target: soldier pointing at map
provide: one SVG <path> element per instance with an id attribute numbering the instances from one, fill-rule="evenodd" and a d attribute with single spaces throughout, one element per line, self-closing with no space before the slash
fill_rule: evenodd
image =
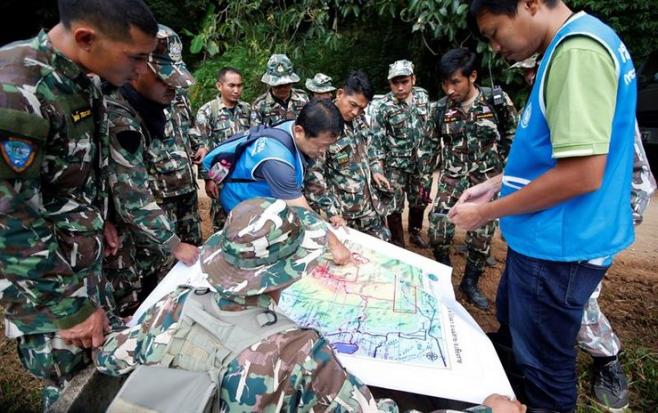
<path id="1" fill-rule="evenodd" d="M 176 388 L 164 393 L 167 401 L 152 397 L 156 389 L 177 381 L 177 372 L 186 380 L 190 374 L 211 372 L 211 379 L 218 389 L 205 398 L 219 397 L 215 405 L 222 411 L 320 411 L 343 412 L 399 412 L 396 403 L 389 399 L 375 400 L 367 386 L 343 368 L 328 342 L 314 330 L 300 328 L 276 307 L 282 290 L 311 273 L 320 263 L 326 247 L 327 226 L 318 215 L 304 208 L 286 206 L 285 202 L 269 198 L 257 198 L 241 203 L 232 210 L 223 231 L 212 235 L 203 247 L 200 260 L 203 274 L 215 291 L 180 287 L 159 301 L 141 317 L 138 324 L 126 330 L 110 334 L 95 358 L 98 369 L 106 374 L 119 375 L 135 371 L 108 411 L 121 411 L 138 404 L 143 408 L 181 403 L 185 395 Z M 499 394 L 485 398 L 484 405 L 467 410 L 473 412 L 523 413 L 526 407 Z M 155 373 L 165 380 L 135 380 Z"/>

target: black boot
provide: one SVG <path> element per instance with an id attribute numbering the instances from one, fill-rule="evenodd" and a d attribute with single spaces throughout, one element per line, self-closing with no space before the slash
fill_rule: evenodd
<path id="1" fill-rule="evenodd" d="M 434 247 L 433 249 L 433 253 L 436 261 L 447 266 L 448 266 L 452 267 L 449 248 L 442 248 Z"/>
<path id="2" fill-rule="evenodd" d="M 460 289 L 475 306 L 483 310 L 487 310 L 489 306 L 487 298 L 483 295 L 478 286 L 478 281 L 482 274 L 482 271 L 475 268 L 469 263 L 467 263 L 464 275 L 460 285 Z"/>
<path id="3" fill-rule="evenodd" d="M 405 248 L 404 234 L 403 230 L 402 221 L 402 215 L 399 213 L 392 213 L 387 217 L 387 221 L 388 227 L 391 233 L 391 242 L 396 245 L 400 247 Z"/>
<path id="4" fill-rule="evenodd" d="M 422 224 L 424 213 L 425 207 L 410 207 L 409 212 L 408 221 L 409 219 L 409 239 L 411 243 L 421 248 L 428 248 L 429 244 L 423 239 L 421 235 L 422 229 Z"/>

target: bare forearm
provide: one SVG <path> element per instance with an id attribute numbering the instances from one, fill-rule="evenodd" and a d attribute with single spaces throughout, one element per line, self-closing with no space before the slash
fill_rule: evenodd
<path id="1" fill-rule="evenodd" d="M 482 215 L 489 220 L 495 219 L 504 216 L 535 212 L 545 209 L 571 198 L 597 190 L 601 183 L 606 161 L 606 155 L 597 155 L 584 158 L 572 158 L 559 161 L 555 168 L 551 169 L 520 190 L 510 195 L 489 203 L 482 205 Z"/>

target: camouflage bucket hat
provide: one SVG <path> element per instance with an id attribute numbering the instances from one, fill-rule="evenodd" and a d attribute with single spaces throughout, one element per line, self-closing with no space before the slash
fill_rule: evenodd
<path id="1" fill-rule="evenodd" d="M 173 30 L 166 26 L 160 24 L 156 37 L 157 41 L 157 45 L 154 51 L 149 55 L 148 62 L 149 68 L 163 81 L 171 87 L 180 88 L 186 88 L 192 85 L 195 81 L 182 59 L 182 52 L 183 46 L 179 37 Z"/>
<path id="2" fill-rule="evenodd" d="M 266 73 L 262 76 L 261 81 L 271 86 L 276 86 L 298 82 L 300 79 L 298 75 L 294 73 L 293 64 L 287 56 L 283 54 L 273 54 L 268 60 Z"/>
<path id="3" fill-rule="evenodd" d="M 305 83 L 306 88 L 310 91 L 316 93 L 323 93 L 332 92 L 337 89 L 331 84 L 332 78 L 322 73 L 318 73 L 311 79 L 307 79 Z"/>
<path id="4" fill-rule="evenodd" d="M 298 207 L 288 207 L 284 201 L 270 198 L 255 198 L 241 203 L 232 210 L 222 231 L 216 233 L 207 240 L 202 248 L 200 260 L 202 271 L 221 295 L 246 297 L 258 295 L 287 287 L 314 269 L 324 254 L 328 229 L 325 222 L 314 212 Z"/>
<path id="5" fill-rule="evenodd" d="M 410 76 L 414 74 L 414 66 L 412 62 L 408 60 L 399 60 L 390 65 L 389 66 L 389 70 L 387 79 L 390 80 L 396 77 L 401 76 Z"/>

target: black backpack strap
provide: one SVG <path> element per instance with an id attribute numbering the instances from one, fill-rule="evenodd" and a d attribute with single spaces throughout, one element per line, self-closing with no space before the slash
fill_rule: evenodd
<path id="1" fill-rule="evenodd" d="M 440 134 L 444 121 L 445 114 L 447 110 L 448 103 L 447 101 L 447 97 L 444 97 L 437 102 L 435 120 L 435 126 L 438 133 Z"/>

